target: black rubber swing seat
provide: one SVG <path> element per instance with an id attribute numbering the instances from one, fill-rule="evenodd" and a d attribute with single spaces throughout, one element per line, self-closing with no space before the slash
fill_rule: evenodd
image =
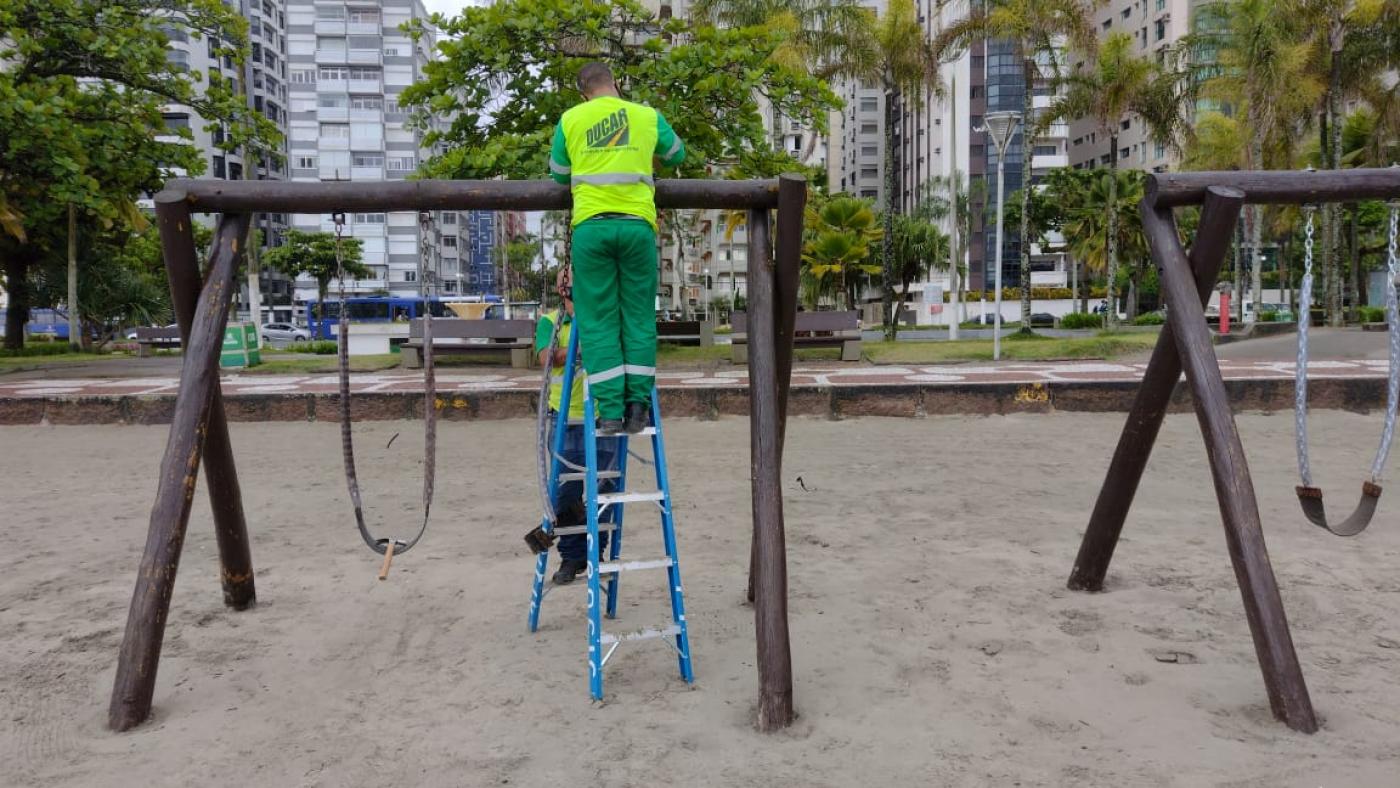
<path id="1" fill-rule="evenodd" d="M 1383 487 L 1367 480 L 1362 486 L 1362 496 L 1355 509 L 1346 519 L 1335 525 L 1329 522 L 1326 515 L 1323 500 L 1323 493 L 1320 488 L 1307 486 L 1297 486 L 1296 491 L 1302 510 L 1310 522 L 1336 535 L 1346 537 L 1358 535 L 1368 527 L 1375 514 Z"/>

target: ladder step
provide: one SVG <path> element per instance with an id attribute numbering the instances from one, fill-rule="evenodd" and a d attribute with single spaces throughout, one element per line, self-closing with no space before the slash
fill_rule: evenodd
<path id="1" fill-rule="evenodd" d="M 661 491 L 647 491 L 643 492 L 600 493 L 597 497 L 599 507 L 610 505 L 637 502 L 662 502 L 665 498 L 665 493 Z"/>
<path id="2" fill-rule="evenodd" d="M 559 482 L 582 481 L 586 480 L 586 473 L 582 472 L 564 472 L 559 475 Z M 606 470 L 597 472 L 597 477 L 599 480 L 616 479 L 621 477 L 621 471 Z"/>
<path id="3" fill-rule="evenodd" d="M 570 526 L 558 527 L 552 530 L 551 534 L 557 536 L 561 536 L 585 534 L 589 531 L 587 525 L 580 525 L 578 526 Z M 610 533 L 619 529 L 616 523 L 600 523 L 598 529 L 599 533 Z"/>
<path id="4" fill-rule="evenodd" d="M 608 645 L 625 641 L 636 641 L 680 635 L 680 626 L 673 624 L 660 629 L 653 629 L 649 628 L 623 634 L 602 633 L 600 640 L 601 645 Z"/>
<path id="5" fill-rule="evenodd" d="M 598 569 L 600 574 L 615 573 L 625 571 L 645 570 L 672 567 L 674 562 L 670 557 L 661 559 L 625 562 L 600 562 Z"/>
<path id="6" fill-rule="evenodd" d="M 649 426 L 636 433 L 624 433 L 616 435 L 595 435 L 599 439 L 607 439 L 625 437 L 633 437 L 654 436 L 656 433 L 655 427 Z"/>

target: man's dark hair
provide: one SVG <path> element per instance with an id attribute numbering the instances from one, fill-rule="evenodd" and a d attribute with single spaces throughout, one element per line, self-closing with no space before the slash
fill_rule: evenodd
<path id="1" fill-rule="evenodd" d="M 600 88 L 613 84 L 614 76 L 609 66 L 601 62 L 591 62 L 586 64 L 580 69 L 577 79 L 577 86 L 581 93 L 586 95 Z"/>

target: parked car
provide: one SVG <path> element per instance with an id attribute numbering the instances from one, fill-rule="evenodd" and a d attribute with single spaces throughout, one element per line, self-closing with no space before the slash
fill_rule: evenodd
<path id="1" fill-rule="evenodd" d="M 263 325 L 261 331 L 263 343 L 280 342 L 304 342 L 310 340 L 310 330 L 285 323 L 269 323 Z"/>
<path id="2" fill-rule="evenodd" d="M 984 325 L 994 325 L 996 321 L 995 319 L 995 315 L 991 313 L 984 314 L 972 317 L 969 322 L 978 323 Z M 1004 324 L 1009 321 L 1003 318 L 1002 323 Z"/>
<path id="3" fill-rule="evenodd" d="M 1035 327 L 1040 326 L 1053 327 L 1055 323 L 1055 319 L 1053 315 L 1049 313 L 1041 312 L 1039 313 L 1032 313 L 1030 317 L 1030 326 Z"/>

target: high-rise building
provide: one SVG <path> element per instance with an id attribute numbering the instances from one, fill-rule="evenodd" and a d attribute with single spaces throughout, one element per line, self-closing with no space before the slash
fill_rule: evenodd
<path id="1" fill-rule="evenodd" d="M 250 107 L 266 117 L 285 133 L 288 118 L 286 72 L 285 0 L 230 0 L 247 20 L 250 54 L 241 68 L 230 58 L 216 53 L 219 42 L 210 38 L 196 39 L 180 26 L 168 25 L 166 31 L 170 41 L 166 59 L 178 68 L 200 75 L 196 86 L 208 85 L 213 78 L 228 81 L 236 93 L 243 93 Z M 191 106 L 174 104 L 163 107 L 164 122 L 169 130 L 187 129 L 193 138 L 189 141 L 207 157 L 207 165 L 201 177 L 232 180 L 253 179 L 280 179 L 285 177 L 285 163 L 274 156 L 258 156 L 252 163 L 246 160 L 243 149 L 226 149 L 225 129 L 210 125 Z M 262 270 L 259 287 L 264 311 L 254 319 L 290 320 L 293 313 L 291 283 L 274 271 Z M 286 225 L 286 215 L 260 213 L 254 215 L 254 226 L 261 232 L 264 246 L 276 246 Z M 249 295 L 245 286 L 242 292 L 245 309 Z M 171 174 L 182 178 L 186 173 L 177 170 Z M 172 135 L 170 142 L 182 139 Z"/>
<path id="2" fill-rule="evenodd" d="M 1170 48 L 1176 45 L 1190 30 L 1192 16 L 1196 8 L 1205 3 L 1200 0 L 1112 0 L 1096 10 L 1094 21 L 1101 37 L 1117 32 L 1126 32 L 1133 37 L 1136 55 L 1162 61 Z M 1158 172 L 1168 171 L 1179 162 L 1171 146 L 1153 141 L 1141 119 L 1130 114 L 1116 120 L 1118 127 L 1117 151 L 1109 151 L 1110 139 L 1094 118 L 1082 118 L 1070 124 L 1068 153 L 1072 167 L 1087 168 L 1110 165 L 1112 155 L 1117 157 L 1119 167 Z"/>
<path id="3" fill-rule="evenodd" d="M 471 295 L 500 294 L 495 262 L 496 214 L 490 211 L 472 211 L 464 214 L 461 241 L 466 245 L 461 258 L 462 268 L 463 293 Z"/>
<path id="4" fill-rule="evenodd" d="M 401 31 L 400 25 L 428 17 L 421 0 L 350 0 L 343 2 L 316 0 L 287 0 L 287 81 L 289 89 L 288 156 L 292 180 L 369 181 L 404 179 L 431 153 L 423 147 L 421 132 L 407 126 L 408 114 L 397 102 L 401 91 L 419 78 L 432 53 L 435 40 L 431 28 L 416 43 Z M 363 242 L 363 260 L 373 273 L 369 278 L 346 283 L 347 292 L 406 294 L 418 293 L 420 262 L 432 278 L 427 285 L 434 294 L 457 291 L 463 222 L 456 216 L 434 215 L 427 225 L 412 213 L 367 212 L 348 215 L 345 233 Z M 333 231 L 331 215 L 292 215 L 291 226 L 308 231 Z M 297 300 L 315 297 L 315 283 L 309 279 L 296 282 Z"/>

